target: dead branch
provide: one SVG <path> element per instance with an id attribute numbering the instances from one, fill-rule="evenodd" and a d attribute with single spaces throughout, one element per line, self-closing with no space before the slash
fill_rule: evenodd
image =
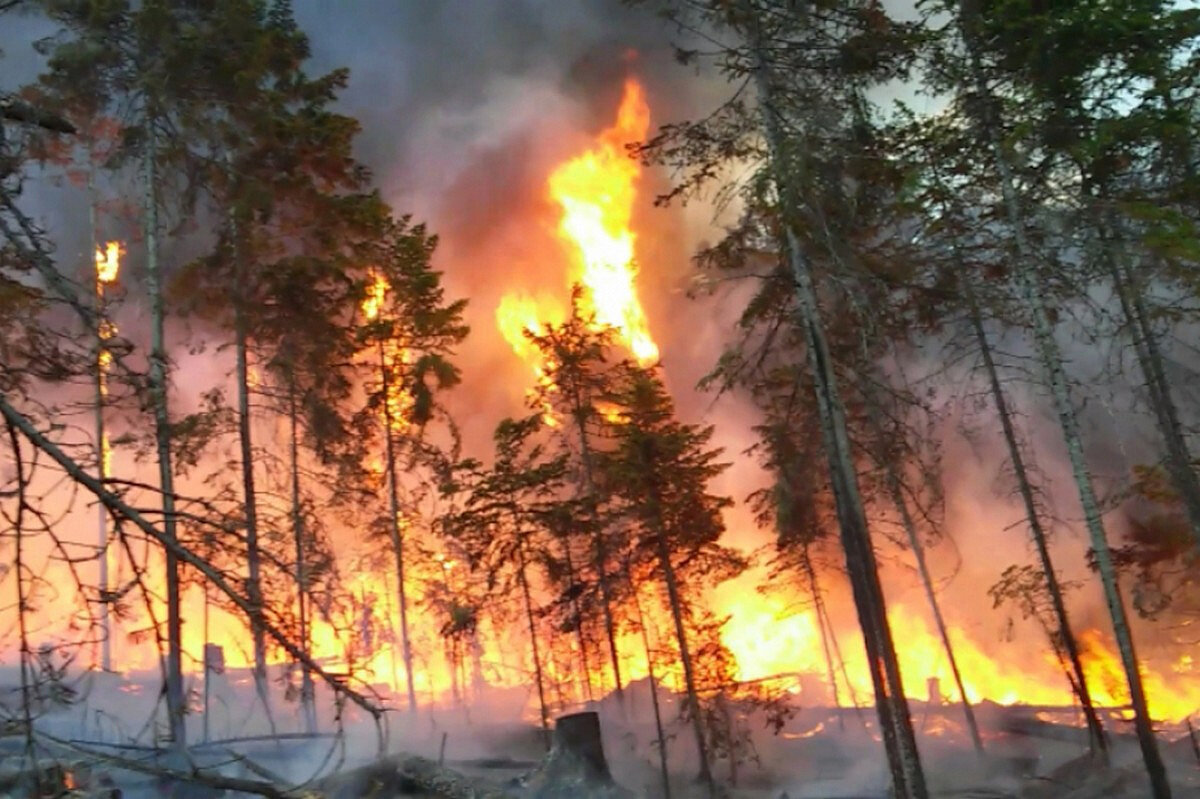
<path id="1" fill-rule="evenodd" d="M 384 710 L 372 703 L 364 696 L 327 672 L 271 622 L 258 614 L 249 601 L 235 590 L 221 573 L 205 560 L 174 540 L 170 539 L 122 499 L 104 488 L 97 479 L 88 474 L 82 467 L 36 429 L 30 420 L 12 406 L 6 394 L 0 394 L 0 415 L 18 429 L 27 440 L 51 457 L 70 477 L 97 497 L 110 511 L 125 517 L 145 533 L 184 562 L 197 570 L 224 594 L 249 618 L 259 618 L 264 629 L 290 656 L 310 669 L 338 693 L 349 699 L 372 716 L 378 724 Z"/>

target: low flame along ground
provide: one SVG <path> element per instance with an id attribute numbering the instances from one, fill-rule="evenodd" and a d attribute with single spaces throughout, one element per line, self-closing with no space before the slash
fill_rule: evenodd
<path id="1" fill-rule="evenodd" d="M 546 189 L 561 211 L 558 227 L 571 266 L 563 287 L 579 282 L 584 288 L 584 310 L 617 329 L 624 344 L 642 364 L 657 361 L 658 351 L 637 293 L 636 235 L 630 226 L 640 168 L 625 152 L 624 144 L 642 139 L 649 127 L 649 109 L 639 83 L 628 81 L 615 124 L 598 135 L 592 147 L 553 170 Z M 784 674 L 826 674 L 820 629 L 815 612 L 792 610 L 792 603 L 777 595 L 763 595 L 744 586 L 716 601 L 715 611 L 732 619 L 722 630 L 722 641 L 735 657 L 738 679 L 753 680 Z M 398 652 L 394 578 L 385 573 L 359 573 L 355 592 L 362 600 L 354 618 L 339 619 L 338 629 L 357 630 L 351 643 L 326 620 L 313 620 L 312 655 L 334 670 L 352 667 L 361 678 L 397 689 L 404 685 L 403 662 Z M 950 630 L 970 700 L 1004 704 L 1071 705 L 1073 697 L 1052 654 L 1026 642 L 1021 649 L 1035 658 L 1018 669 L 988 655 L 969 634 L 952 625 Z M 925 698 L 927 678 L 939 677 L 943 691 L 954 690 L 944 654 L 921 609 L 894 605 L 889 612 L 908 695 Z M 544 368 L 522 331 L 542 332 L 544 324 L 561 322 L 567 304 L 554 296 L 505 295 L 496 312 L 497 325 L 518 356 L 530 365 L 537 380 L 545 380 Z M 1144 677 L 1153 715 L 1176 722 L 1200 709 L 1200 690 L 1191 658 L 1185 655 L 1173 663 L 1145 669 Z M 416 688 L 427 700 L 447 697 L 453 681 L 437 635 L 437 624 L 417 612 L 413 617 L 414 648 L 419 655 L 414 670 Z M 1081 635 L 1084 663 L 1094 695 L 1102 706 L 1125 705 L 1128 696 L 1118 657 L 1101 633 L 1090 629 Z M 213 608 L 211 625 L 184 625 L 185 661 L 195 672 L 209 627 L 209 641 L 223 646 L 228 666 L 245 666 L 251 660 L 242 623 Z M 480 657 L 489 684 L 510 687 L 528 685 L 523 653 L 483 625 Z M 840 630 L 839 635 L 848 680 L 838 675 L 842 702 L 870 703 L 871 689 L 860 640 L 854 631 Z M 640 637 L 622 637 L 623 673 L 630 681 L 647 675 Z M 120 246 L 115 242 L 96 252 L 97 293 L 117 278 Z M 153 667 L 151 646 L 121 647 L 120 668 L 135 669 Z M 388 285 L 377 274 L 362 307 L 368 320 L 382 313 Z M 570 684 L 578 661 L 574 652 L 544 664 L 550 679 Z M 416 572 L 410 591 L 418 597 L 426 580 L 445 579 L 455 564 L 444 560 L 431 565 L 426 576 Z M 643 598 L 651 628 L 669 629 L 652 596 Z M 187 595 L 188 618 L 199 620 L 204 599 L 194 587 Z M 390 397 L 395 425 L 403 425 L 408 397 Z M 590 678 L 597 692 L 611 687 L 608 671 Z M 680 687 L 682 676 L 669 670 L 657 676 L 674 689 Z M 404 362 L 403 349 L 384 351 L 385 363 Z M 103 339 L 115 334 L 115 326 L 97 331 Z"/>

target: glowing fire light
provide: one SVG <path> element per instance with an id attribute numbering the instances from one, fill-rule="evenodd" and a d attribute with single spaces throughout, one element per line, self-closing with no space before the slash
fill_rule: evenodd
<path id="1" fill-rule="evenodd" d="M 536 348 L 526 335 L 542 336 L 546 331 L 539 315 L 539 305 L 534 299 L 523 294 L 509 294 L 503 298 L 496 312 L 498 326 L 502 334 L 517 355 L 532 365 L 537 387 L 554 394 L 557 390 L 548 372 L 552 365 L 540 361 Z M 558 422 L 548 399 L 542 404 L 543 422 L 551 427 L 557 426 Z M 528 397 L 538 393 L 535 387 L 527 391 Z M 545 304 L 541 317 L 545 316 L 544 308 L 553 307 Z M 560 318 L 556 312 L 553 318 Z"/>
<path id="2" fill-rule="evenodd" d="M 579 284 L 583 287 L 582 312 L 594 317 L 598 326 L 614 328 L 620 340 L 643 366 L 657 361 L 660 352 L 653 339 L 636 289 L 635 234 L 631 228 L 632 214 L 641 166 L 625 152 L 625 145 L 643 140 L 649 126 L 649 110 L 641 85 L 629 79 L 614 125 L 600 133 L 593 147 L 557 167 L 547 180 L 548 195 L 562 210 L 557 232 L 570 247 L 573 264 L 568 285 Z M 548 324 L 556 324 L 565 317 L 561 306 L 517 292 L 504 296 L 496 312 L 498 328 L 518 356 L 532 364 L 539 384 L 547 387 L 547 365 L 539 363 L 537 352 L 524 335 L 527 331 L 539 336 Z M 547 412 L 546 422 L 555 423 Z"/>
<path id="3" fill-rule="evenodd" d="M 116 325 L 102 315 L 105 295 L 105 287 L 115 282 L 119 274 L 121 249 L 120 243 L 116 241 L 108 241 L 104 248 L 97 247 L 94 253 L 97 301 L 101 311 L 96 333 L 99 340 L 97 355 L 97 388 L 101 400 L 108 397 L 108 386 L 107 379 L 112 361 L 112 354 L 105 343 L 116 335 L 118 330 Z M 102 431 L 100 443 L 100 454 L 102 473 L 101 478 L 111 473 L 111 446 L 107 432 Z"/>
<path id="4" fill-rule="evenodd" d="M 647 321 L 636 291 L 635 236 L 630 227 L 640 165 L 627 154 L 625 145 L 642 141 L 649 128 L 649 110 L 642 87 L 635 80 L 627 80 L 615 124 L 601 133 L 595 147 L 562 165 L 551 174 L 548 184 L 550 195 L 562 208 L 563 213 L 559 226 L 559 234 L 576 248 L 577 265 L 582 269 L 578 279 L 586 289 L 585 301 L 599 324 L 615 328 L 638 360 L 645 365 L 658 359 L 658 349 L 648 330 Z"/>
<path id="5" fill-rule="evenodd" d="M 394 379 L 397 365 L 408 365 L 412 363 L 412 352 L 407 348 L 402 346 L 393 337 L 380 341 L 381 369 L 386 369 L 391 376 L 386 397 L 387 409 L 391 419 L 391 428 L 393 432 L 401 432 L 408 427 L 412 410 L 415 400 L 411 393 L 404 388 L 400 380 Z M 367 292 L 361 304 L 361 308 L 368 321 L 375 321 L 381 316 L 386 296 L 391 287 L 386 278 L 375 270 L 369 270 L 370 282 L 367 287 Z"/>
<path id="6" fill-rule="evenodd" d="M 111 284 L 117 279 L 120 266 L 120 243 L 115 241 L 108 241 L 103 249 L 97 248 L 95 253 L 96 277 L 98 285 Z"/>

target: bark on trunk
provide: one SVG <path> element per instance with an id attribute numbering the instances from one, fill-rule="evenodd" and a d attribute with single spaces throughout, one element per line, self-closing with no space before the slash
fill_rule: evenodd
<path id="1" fill-rule="evenodd" d="M 792 222 L 785 221 L 785 245 L 794 281 L 801 326 L 804 330 L 830 472 L 845 557 L 865 643 L 876 699 L 876 707 L 896 795 L 905 799 L 925 799 L 928 794 L 886 614 L 886 607 L 853 464 L 844 414 L 817 303 L 813 277 Z M 755 77 L 760 96 L 759 103 L 777 189 L 786 214 L 793 215 L 801 210 L 798 197 L 782 164 L 782 132 L 772 104 L 772 92 L 757 19 L 753 10 L 748 10 L 749 42 L 756 60 Z"/>
<path id="2" fill-rule="evenodd" d="M 647 627 L 636 585 L 631 581 L 631 595 L 642 640 L 647 667 L 647 672 L 659 754 L 660 773 L 664 799 L 671 799 L 671 792 L 665 736 L 660 707 L 654 661 Z"/>
<path id="3" fill-rule="evenodd" d="M 527 561 L 523 542 L 518 542 L 517 548 L 518 556 L 518 578 L 520 584 L 531 644 L 531 649 L 534 665 L 544 746 L 548 751 L 551 747 L 549 720 L 549 714 L 545 698 L 543 670 L 542 672 L 540 649 L 538 642 L 539 638 L 536 628 L 532 599 L 526 572 Z"/>
<path id="4" fill-rule="evenodd" d="M 1151 407 L 1166 449 L 1166 463 L 1168 475 L 1182 503 L 1191 528 L 1195 548 L 1200 552 L 1200 479 L 1197 475 L 1165 371 L 1160 347 L 1146 308 L 1144 298 L 1137 281 L 1136 273 L 1123 258 L 1116 257 L 1106 250 L 1106 257 L 1116 293 L 1129 327 L 1139 365 L 1145 379 Z"/>
<path id="5" fill-rule="evenodd" d="M 248 335 L 245 305 L 245 282 L 247 278 L 244 261 L 240 250 L 238 225 L 235 218 L 231 223 L 234 270 L 234 283 L 232 287 L 232 301 L 234 312 L 235 351 L 238 406 L 238 426 L 244 511 L 246 531 L 247 569 L 247 598 L 254 610 L 250 618 L 254 663 L 253 674 L 256 691 L 272 731 L 275 727 L 271 709 L 267 677 L 265 637 L 261 622 L 263 603 L 261 583 L 261 558 L 258 539 L 257 495 L 255 485 L 248 366 Z"/>
<path id="6" fill-rule="evenodd" d="M 393 420 L 390 402 L 391 380 L 389 367 L 382 340 L 379 344 L 379 353 L 385 424 L 385 432 L 390 518 L 389 530 L 397 572 L 397 589 L 400 617 L 402 650 L 406 673 L 408 707 L 410 712 L 415 712 L 417 708 L 413 670 L 413 662 L 409 632 L 405 576 L 404 539 L 400 525 L 399 493 L 393 433 Z"/>
<path id="7" fill-rule="evenodd" d="M 572 612 L 576 621 L 575 632 L 579 648 L 583 683 L 585 691 L 585 695 L 590 702 L 593 698 L 593 692 L 590 667 L 584 625 L 584 620 L 577 590 L 578 580 L 571 548 L 570 532 L 563 535 L 563 548 L 564 562 L 567 570 L 568 584 L 571 597 Z"/>
<path id="8" fill-rule="evenodd" d="M 623 702 L 622 681 L 612 608 L 612 601 L 608 575 L 608 557 L 605 542 L 605 532 L 598 523 L 595 504 L 598 500 L 595 484 L 592 454 L 582 414 L 584 402 L 577 392 L 573 398 L 574 406 L 574 415 L 581 448 L 580 452 L 583 470 L 584 487 L 588 498 L 592 504 L 590 511 L 593 533 L 593 547 L 595 554 L 595 566 L 601 591 L 602 608 L 615 685 L 615 691 L 619 702 Z"/>
<path id="9" fill-rule="evenodd" d="M 89 169 L 87 190 L 89 199 L 89 248 L 87 265 L 88 271 L 93 273 L 95 285 L 96 317 L 99 323 L 94 331 L 96 342 L 95 383 L 95 422 L 97 457 L 97 478 L 103 484 L 108 479 L 107 466 L 108 444 L 105 420 L 105 410 L 107 390 L 107 337 L 104 330 L 106 315 L 105 286 L 94 273 L 95 266 L 92 259 L 97 248 L 96 209 L 93 195 L 94 189 L 93 171 Z M 111 628 L 108 597 L 109 591 L 108 556 L 108 513 L 100 503 L 97 507 L 98 539 L 98 583 L 97 588 L 100 598 L 99 613 L 102 638 L 101 645 L 101 669 L 107 672 L 112 671 L 111 652 Z"/>
<path id="10" fill-rule="evenodd" d="M 611 774 L 603 750 L 599 717 L 596 712 L 583 712 L 557 718 L 555 726 L 553 746 L 542 767 L 531 781 L 526 793 L 536 799 L 627 799 L 633 795 L 616 783 Z"/>
<path id="11" fill-rule="evenodd" d="M 1044 298 L 1037 285 L 1034 254 L 1025 234 L 1025 218 L 1016 195 L 1014 178 L 1001 144 L 994 119 L 976 119 L 986 134 L 1000 182 L 1005 209 L 1012 231 L 1016 252 L 1015 274 L 1022 300 L 1031 313 L 1038 353 L 1049 382 L 1055 410 L 1058 417 L 1113 626 L 1135 713 L 1135 728 L 1155 799 L 1170 799 L 1171 791 L 1148 711 L 1136 653 L 1098 502 L 1083 452 L 1082 439 L 1069 385 Z M 972 21 L 959 16 L 967 48 L 976 90 L 981 99 L 990 96 L 972 34 Z"/>
<path id="12" fill-rule="evenodd" d="M 166 550 L 167 647 L 165 673 L 165 692 L 171 748 L 182 753 L 186 748 L 186 734 L 184 716 L 186 710 L 181 667 L 182 650 L 179 565 L 176 554 L 171 545 L 177 543 L 177 525 L 173 476 L 171 430 L 168 411 L 167 372 L 164 325 L 164 302 L 158 248 L 159 207 L 156 192 L 156 165 L 157 151 L 152 119 L 147 121 L 147 140 L 143 157 L 144 205 L 143 231 L 147 258 L 147 286 L 151 309 L 151 345 L 149 355 L 149 377 L 163 515 L 163 537 L 168 543 Z"/>
<path id="13" fill-rule="evenodd" d="M 296 561 L 295 572 L 297 595 L 300 647 L 306 654 L 310 649 L 309 628 L 303 518 L 300 492 L 298 414 L 295 386 L 290 384 L 289 393 L 290 458 L 291 486 L 291 519 Z M 306 733 L 316 731 L 315 692 L 311 674 L 307 666 L 301 665 L 302 672 L 301 693 L 301 704 Z"/>
<path id="14" fill-rule="evenodd" d="M 668 598 L 683 669 L 689 709 L 699 757 L 699 778 L 706 784 L 711 798 L 717 794 L 715 781 L 710 766 L 699 700 L 683 617 L 683 607 L 666 537 L 660 526 L 657 534 L 658 552 L 659 560 L 668 594 Z"/>
<path id="15" fill-rule="evenodd" d="M 1094 753 L 1107 765 L 1109 756 L 1107 738 L 1094 704 L 1083 668 L 1077 641 L 1070 623 L 1060 583 L 1050 553 L 1047 536 L 1043 527 L 1007 400 L 973 289 L 968 279 L 962 283 L 968 304 L 972 325 L 988 379 L 991 394 L 1000 422 L 1029 527 L 1050 596 L 1062 646 L 1066 652 L 1072 675 L 1071 682 L 1081 704 Z"/>
<path id="16" fill-rule="evenodd" d="M 831 689 L 835 708 L 840 711 L 841 707 L 840 693 L 830 645 L 829 637 L 824 622 L 824 603 L 815 572 L 811 560 L 807 544 L 805 544 L 801 553 L 802 567 L 814 604 L 820 624 L 822 647 L 826 665 L 827 675 Z M 837 712 L 839 730 L 844 731 L 845 727 L 844 716 Z"/>
<path id="17" fill-rule="evenodd" d="M 973 707 L 966 693 L 961 674 L 927 564 L 923 547 L 894 466 L 889 463 L 885 465 L 888 488 L 893 504 L 898 512 L 917 565 L 924 592 L 936 625 L 962 704 L 971 739 L 976 752 L 982 754 L 984 749 Z"/>

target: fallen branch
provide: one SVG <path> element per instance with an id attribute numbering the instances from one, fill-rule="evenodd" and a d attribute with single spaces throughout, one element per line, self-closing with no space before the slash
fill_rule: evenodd
<path id="1" fill-rule="evenodd" d="M 270 637 L 292 657 L 317 675 L 337 693 L 343 695 L 371 715 L 377 723 L 382 717 L 384 711 L 365 697 L 328 673 L 305 652 L 288 639 L 275 625 L 255 610 L 247 599 L 237 592 L 213 566 L 177 541 L 169 538 L 119 497 L 105 489 L 101 483 L 36 429 L 30 420 L 12 406 L 6 394 L 0 394 L 0 414 L 21 432 L 24 437 L 53 460 L 76 482 L 88 490 L 112 512 L 124 517 L 184 562 L 197 570 L 224 594 L 250 619 L 256 620 Z"/>
<path id="2" fill-rule="evenodd" d="M 418 756 L 398 754 L 361 767 L 324 778 L 314 788 L 314 792 L 333 799 L 356 799 L 361 796 L 382 795 L 411 792 L 413 787 L 446 799 L 515 799 L 512 795 L 492 784 L 437 765 L 433 760 Z"/>

